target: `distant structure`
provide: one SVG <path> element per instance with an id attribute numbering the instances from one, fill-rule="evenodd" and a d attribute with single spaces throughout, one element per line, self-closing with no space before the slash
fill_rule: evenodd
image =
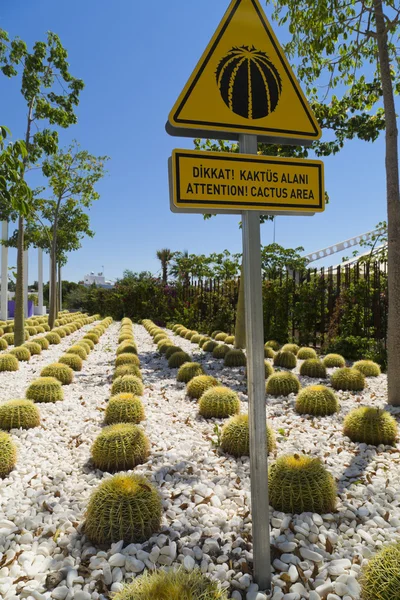
<path id="1" fill-rule="evenodd" d="M 307 260 L 308 264 L 319 260 L 345 250 L 350 250 L 359 245 L 362 240 L 365 241 L 370 240 L 374 236 L 375 238 L 384 232 L 384 228 L 379 228 L 365 233 L 328 247 L 309 254 L 303 257 Z M 359 261 L 362 257 L 375 254 L 384 248 L 388 244 L 386 243 L 380 245 L 344 262 L 340 263 L 341 266 L 354 264 Z"/>
<path id="2" fill-rule="evenodd" d="M 84 285 L 88 287 L 94 284 L 99 287 L 105 288 L 106 289 L 110 289 L 114 287 L 114 283 L 106 279 L 103 272 L 99 272 L 97 275 L 93 272 L 84 276 Z"/>

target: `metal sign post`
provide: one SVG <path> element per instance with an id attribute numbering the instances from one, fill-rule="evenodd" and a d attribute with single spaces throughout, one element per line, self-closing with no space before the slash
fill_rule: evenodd
<path id="1" fill-rule="evenodd" d="M 186 137 L 209 137 L 214 139 L 239 140 L 240 153 L 174 150 L 169 165 L 171 211 L 178 213 L 221 214 L 241 214 L 243 239 L 243 281 L 244 286 L 248 385 L 248 399 L 254 579 L 262 591 L 271 588 L 271 573 L 265 381 L 260 230 L 260 214 L 279 215 L 310 215 L 325 210 L 323 164 L 319 161 L 258 156 L 257 141 L 309 145 L 322 136 L 320 126 L 261 7 L 260 0 L 232 0 L 225 15 L 169 115 L 166 131 L 171 135 Z"/>
<path id="2" fill-rule="evenodd" d="M 253 544 L 254 577 L 261 590 L 269 590 L 271 585 L 270 535 L 269 526 L 268 475 L 267 454 L 264 347 L 261 264 L 260 213 L 253 211 L 243 211 L 242 216 L 243 256 L 244 278 L 245 306 L 248 392 L 251 497 Z M 250 154 L 257 154 L 257 136 L 241 135 L 239 139 L 239 148 L 241 153 Z"/>

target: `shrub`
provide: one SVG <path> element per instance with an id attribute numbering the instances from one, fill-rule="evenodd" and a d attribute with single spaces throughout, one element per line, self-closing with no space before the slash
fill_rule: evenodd
<path id="1" fill-rule="evenodd" d="M 130 353 L 131 354 L 138 354 L 137 347 L 134 341 L 130 342 L 125 342 L 119 345 L 117 349 L 117 355 Z"/>
<path id="2" fill-rule="evenodd" d="M 265 358 L 269 358 L 273 359 L 275 355 L 275 351 L 271 348 L 267 346 L 264 346 L 264 356 Z"/>
<path id="3" fill-rule="evenodd" d="M 367 565 L 362 568 L 360 580 L 363 600 L 395 600 L 398 598 L 400 586 L 400 543 L 398 542 L 384 547 L 370 559 Z"/>
<path id="4" fill-rule="evenodd" d="M 220 386 L 216 386 L 205 391 L 201 397 L 199 403 L 199 414 L 205 418 L 222 418 L 231 416 L 239 413 L 240 409 L 240 402 L 237 393 L 226 387 Z"/>
<path id="5" fill-rule="evenodd" d="M 227 344 L 233 345 L 235 342 L 235 336 L 233 335 L 229 335 L 225 338 L 224 343 Z"/>
<path id="6" fill-rule="evenodd" d="M 205 341 L 201 347 L 202 347 L 203 351 L 210 353 L 212 353 L 215 348 L 218 344 L 216 341 L 210 340 L 206 340 L 208 341 Z"/>
<path id="7" fill-rule="evenodd" d="M 296 356 L 292 352 L 288 351 L 280 351 L 275 354 L 273 361 L 274 365 L 277 366 L 289 369 L 292 369 L 296 367 L 297 361 Z"/>
<path id="8" fill-rule="evenodd" d="M 66 365 L 74 371 L 81 371 L 83 367 L 83 362 L 81 358 L 76 354 L 66 354 L 62 356 L 61 356 L 59 360 L 60 365 L 61 364 Z"/>
<path id="9" fill-rule="evenodd" d="M 61 339 L 59 335 L 58 334 L 53 332 L 50 332 L 45 335 L 45 337 L 50 345 L 57 345 L 61 343 Z"/>
<path id="10" fill-rule="evenodd" d="M 113 382 L 111 392 L 112 396 L 122 393 L 130 393 L 136 396 L 142 396 L 144 392 L 143 384 L 139 378 L 135 376 L 131 375 L 124 375 L 126 376 L 119 377 Z"/>
<path id="11" fill-rule="evenodd" d="M 370 407 L 361 407 L 351 411 L 346 417 L 344 422 L 343 433 L 347 436 L 354 442 L 363 443 L 377 446 L 381 444 L 386 445 L 394 445 L 398 433 L 396 420 L 386 411 L 378 408 Z"/>
<path id="12" fill-rule="evenodd" d="M 381 373 L 380 366 L 376 363 L 370 360 L 362 360 L 353 364 L 353 368 L 359 371 L 366 377 L 378 377 Z"/>
<path id="13" fill-rule="evenodd" d="M 296 411 L 300 414 L 309 414 L 315 416 L 326 416 L 331 415 L 339 411 L 339 404 L 336 396 L 332 390 L 322 385 L 316 385 L 314 386 L 309 386 L 300 391 L 296 400 Z"/>
<path id="14" fill-rule="evenodd" d="M 282 512 L 300 514 L 304 512 L 309 512 L 321 514 L 330 513 L 334 511 L 336 504 L 336 486 L 333 478 L 325 469 L 319 459 L 295 454 L 278 458 L 275 464 L 269 468 L 269 502 L 274 509 Z"/>
<path id="15" fill-rule="evenodd" d="M 19 368 L 19 364 L 18 360 L 13 354 L 7 353 L 8 354 L 4 354 L 0 355 L 0 372 L 1 372 L 8 371 L 6 372 L 17 371 Z"/>
<path id="16" fill-rule="evenodd" d="M 107 405 L 105 413 L 105 422 L 109 425 L 117 423 L 132 423 L 137 424 L 145 419 L 145 411 L 141 399 L 129 393 L 123 393 L 111 397 Z"/>
<path id="17" fill-rule="evenodd" d="M 218 582 L 210 580 L 197 569 L 187 573 L 183 568 L 175 571 L 169 571 L 159 570 L 154 572 L 145 574 L 135 578 L 133 582 L 127 585 L 119 592 L 114 596 L 113 600 L 226 600 L 228 597 L 225 590 L 220 589 Z"/>
<path id="18" fill-rule="evenodd" d="M 17 454 L 16 447 L 11 437 L 8 433 L 0 431 L 0 477 L 5 477 L 11 472 L 15 465 L 16 461 Z"/>
<path id="19" fill-rule="evenodd" d="M 281 350 L 284 352 L 292 352 L 296 356 L 300 348 L 299 347 L 297 344 L 293 344 L 289 343 L 284 345 Z"/>
<path id="20" fill-rule="evenodd" d="M 72 346 L 68 349 L 66 351 L 67 354 L 70 354 L 79 356 L 82 360 L 86 360 L 87 359 L 87 355 L 86 350 L 83 346 L 77 344 Z"/>
<path id="21" fill-rule="evenodd" d="M 269 377 L 266 383 L 266 393 L 275 396 L 287 396 L 292 393 L 298 393 L 300 389 L 300 383 L 298 379 L 294 374 L 286 372 L 279 372 L 275 373 Z"/>
<path id="22" fill-rule="evenodd" d="M 31 343 L 36 343 L 40 346 L 42 350 L 46 350 L 48 349 L 50 345 L 48 341 L 45 337 L 38 337 L 36 338 L 32 338 Z"/>
<path id="23" fill-rule="evenodd" d="M 232 417 L 223 427 L 221 434 L 221 446 L 222 450 L 236 457 L 247 456 L 249 455 L 249 430 L 248 415 L 243 414 Z M 266 438 L 267 436 L 267 447 L 268 453 L 274 449 L 276 444 L 274 434 L 271 428 L 267 424 Z"/>
<path id="24" fill-rule="evenodd" d="M 137 365 L 133 364 L 126 364 L 116 367 L 116 368 L 113 375 L 113 380 L 114 380 L 119 377 L 121 377 L 127 375 L 133 375 L 139 378 L 140 379 L 142 379 L 142 374 L 139 367 Z"/>
<path id="25" fill-rule="evenodd" d="M 171 368 L 177 368 L 181 366 L 186 362 L 190 362 L 191 361 L 191 357 L 186 353 L 182 351 L 178 352 L 176 352 L 171 355 L 168 361 L 168 366 Z"/>
<path id="26" fill-rule="evenodd" d="M 231 349 L 228 345 L 224 344 L 218 344 L 214 349 L 212 353 L 213 357 L 217 359 L 224 359 L 226 355 Z"/>
<path id="27" fill-rule="evenodd" d="M 9 355 L 10 354 L 16 357 L 18 361 L 23 362 L 27 362 L 31 359 L 31 355 L 29 351 L 26 347 L 22 346 L 18 346 L 9 351 Z"/>
<path id="28" fill-rule="evenodd" d="M 112 472 L 132 469 L 139 464 L 142 464 L 147 459 L 149 452 L 149 442 L 143 430 L 135 424 L 129 423 L 117 423 L 104 428 L 95 440 L 92 446 L 91 452 L 94 465 L 103 471 Z"/>
<path id="29" fill-rule="evenodd" d="M 324 349 L 327 353 L 336 353 L 345 357 L 346 359 L 357 360 L 366 355 L 370 347 L 370 340 L 357 336 L 345 336 L 341 337 L 337 337 L 328 341 L 328 342 Z"/>
<path id="30" fill-rule="evenodd" d="M 7 349 L 8 348 L 8 344 L 4 337 L 1 337 L 0 340 L 0 351 L 3 351 Z"/>
<path id="31" fill-rule="evenodd" d="M 34 401 L 35 402 L 51 402 L 62 401 L 64 398 L 63 392 L 60 381 L 52 377 L 40 377 L 31 383 L 26 392 L 26 398 Z"/>
<path id="32" fill-rule="evenodd" d="M 42 351 L 42 349 L 40 345 L 33 341 L 29 341 L 31 342 L 25 342 L 23 346 L 25 348 L 29 351 L 30 355 L 40 355 Z"/>
<path id="33" fill-rule="evenodd" d="M 128 364 L 130 364 L 134 365 L 138 367 L 140 366 L 140 361 L 137 355 L 129 353 L 125 353 L 123 354 L 119 354 L 116 359 L 115 364 L 116 367 Z"/>
<path id="34" fill-rule="evenodd" d="M 344 358 L 341 355 L 337 354 L 329 354 L 324 357 L 323 361 L 322 361 L 326 368 L 334 368 L 338 367 L 341 368 L 345 367 L 346 363 Z"/>
<path id="35" fill-rule="evenodd" d="M 83 338 L 84 339 L 88 339 L 92 341 L 95 345 L 99 343 L 99 336 L 98 336 L 94 333 L 90 333 L 85 334 Z"/>
<path id="36" fill-rule="evenodd" d="M 74 376 L 74 372 L 70 367 L 65 364 L 59 363 L 53 363 L 43 368 L 41 372 L 41 377 L 51 377 L 55 378 L 60 381 L 62 385 L 68 385 L 72 383 Z"/>
<path id="37" fill-rule="evenodd" d="M 314 378 L 326 378 L 327 376 L 326 372 L 326 368 L 322 362 L 318 359 L 306 359 L 302 364 L 300 368 L 300 375 L 309 377 Z"/>
<path id="38" fill-rule="evenodd" d="M 179 369 L 177 375 L 177 381 L 180 382 L 187 383 L 195 377 L 204 374 L 204 370 L 201 364 L 194 362 L 185 362 Z"/>
<path id="39" fill-rule="evenodd" d="M 273 349 L 274 351 L 278 351 L 280 348 L 280 344 L 276 341 L 274 340 L 270 340 L 265 343 L 265 347 L 269 347 Z"/>
<path id="40" fill-rule="evenodd" d="M 308 347 L 303 347 L 301 348 L 300 348 L 297 354 L 297 358 L 301 360 L 313 359 L 317 359 L 317 355 L 316 351 L 312 348 Z"/>
<path id="41" fill-rule="evenodd" d="M 19 399 L 15 400 L 11 400 L 0 405 L 0 429 L 7 430 L 23 428 L 21 429 L 27 429 L 36 427 L 40 425 L 40 414 L 38 408 L 32 401 L 23 399 Z"/>
<path id="42" fill-rule="evenodd" d="M 228 336 L 229 335 L 223 332 L 219 332 L 215 337 L 215 340 L 219 342 L 225 342 L 225 341 Z"/>
<path id="43" fill-rule="evenodd" d="M 230 349 L 226 354 L 224 360 L 224 366 L 229 367 L 239 367 L 246 366 L 246 356 L 241 349 Z"/>
<path id="44" fill-rule="evenodd" d="M 174 353 L 179 352 L 183 352 L 182 348 L 178 346 L 169 346 L 165 352 L 165 356 L 169 361 L 169 359 Z"/>
<path id="45" fill-rule="evenodd" d="M 122 540 L 127 544 L 144 542 L 159 530 L 161 522 L 162 506 L 160 496 L 152 484 L 140 475 L 122 473 L 102 481 L 92 494 L 90 498 L 86 514 L 85 533 L 96 546 L 108 546 L 112 543 Z"/>
<path id="46" fill-rule="evenodd" d="M 333 388 L 337 390 L 350 391 L 360 391 L 364 389 L 365 385 L 365 378 L 363 374 L 359 371 L 355 369 L 345 367 L 337 370 L 332 374 L 331 379 L 331 384 Z"/>
<path id="47" fill-rule="evenodd" d="M 219 385 L 218 381 L 214 377 L 207 375 L 200 375 L 195 377 L 188 383 L 187 388 L 187 395 L 191 398 L 199 399 L 205 391 L 211 388 Z"/>

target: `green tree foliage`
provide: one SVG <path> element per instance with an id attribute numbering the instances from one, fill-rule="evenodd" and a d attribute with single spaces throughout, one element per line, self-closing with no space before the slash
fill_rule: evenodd
<path id="1" fill-rule="evenodd" d="M 390 299 L 388 322 L 388 399 L 390 404 L 400 405 L 400 355 L 398 351 L 400 339 L 400 201 L 398 155 L 398 131 L 394 95 L 400 91 L 399 69 L 400 65 L 399 43 L 400 7 L 392 0 L 339 0 L 333 3 L 327 0 L 272 0 L 275 10 L 274 17 L 282 24 L 288 24 L 291 38 L 285 49 L 289 56 L 298 58 L 298 74 L 314 104 L 314 110 L 321 124 L 334 132 L 334 139 L 325 143 L 325 154 L 331 154 L 340 150 L 346 140 L 356 138 L 371 141 L 376 140 L 381 131 L 385 129 L 386 155 L 385 161 L 388 221 L 388 282 Z M 322 147 L 317 145 L 315 149 L 323 152 Z M 337 98 L 335 91 L 343 97 Z"/>
<path id="2" fill-rule="evenodd" d="M 48 32 L 46 40 L 35 42 L 33 49 L 29 50 L 26 43 L 19 38 L 10 39 L 6 31 L 0 29 L 0 70 L 6 78 L 19 77 L 21 81 L 21 92 L 27 111 L 25 118 L 25 139 L 26 155 L 22 158 L 23 165 L 20 177 L 25 180 L 27 173 L 32 166 L 37 164 L 43 155 L 50 155 L 58 149 L 58 134 L 54 126 L 65 128 L 76 123 L 75 107 L 79 104 L 79 95 L 84 86 L 83 81 L 70 75 L 67 53 L 56 33 Z M 18 227 L 17 269 L 15 319 L 15 345 L 23 344 L 24 338 L 23 273 L 24 231 L 26 212 L 17 211 Z"/>
<path id="3" fill-rule="evenodd" d="M 88 230 L 88 219 L 82 210 L 89 208 L 100 196 L 94 187 L 104 175 L 106 156 L 96 157 L 85 150 L 81 150 L 78 144 L 75 142 L 65 150 L 60 150 L 45 160 L 42 167 L 43 175 L 48 178 L 48 184 L 51 191 L 51 199 L 44 201 L 42 212 L 45 219 L 50 223 L 51 241 L 50 253 L 52 267 L 50 284 L 51 282 L 49 325 L 52 329 L 57 313 L 57 258 L 62 259 L 65 255 L 65 250 L 71 248 L 69 241 L 69 226 L 74 225 L 75 229 L 71 230 L 76 234 L 71 239 L 72 249 L 79 239 L 78 234 L 82 233 L 81 228 Z M 63 251 L 61 257 L 58 242 L 59 224 L 62 232 L 60 239 Z"/>
<path id="4" fill-rule="evenodd" d="M 157 251 L 156 254 L 157 258 L 160 260 L 161 264 L 162 274 L 162 279 L 165 286 L 168 282 L 168 268 L 170 263 L 174 256 L 174 253 L 169 249 L 165 248 Z"/>

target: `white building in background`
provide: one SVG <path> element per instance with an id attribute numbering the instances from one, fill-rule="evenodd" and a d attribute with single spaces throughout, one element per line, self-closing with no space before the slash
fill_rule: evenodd
<path id="1" fill-rule="evenodd" d="M 84 276 L 84 286 L 90 286 L 94 284 L 99 287 L 110 289 L 115 286 L 112 281 L 106 280 L 105 276 L 104 276 L 103 272 L 99 272 L 97 275 L 93 272 Z"/>

